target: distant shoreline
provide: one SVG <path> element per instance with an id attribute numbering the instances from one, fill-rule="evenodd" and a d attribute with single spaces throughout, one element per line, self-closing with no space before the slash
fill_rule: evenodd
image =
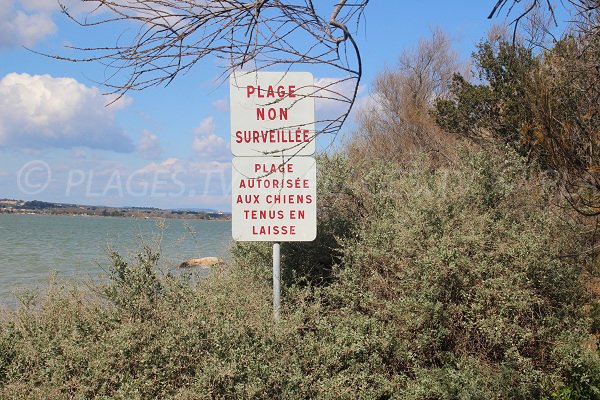
<path id="1" fill-rule="evenodd" d="M 122 216 L 83 214 L 59 214 L 47 213 L 25 212 L 4 212 L 0 211 L 0 216 L 4 215 L 27 216 L 38 216 L 61 217 L 71 217 L 94 218 L 106 218 L 125 219 L 148 220 L 173 219 L 176 220 L 196 220 L 220 222 L 230 222 L 232 218 L 211 218 L 189 217 L 182 217 L 178 216 L 174 217 L 162 217 L 158 216 L 148 217 L 130 216 L 126 215 Z"/>
<path id="2" fill-rule="evenodd" d="M 0 214 L 29 215 L 90 216 L 146 219 L 185 219 L 208 220 L 231 220 L 231 213 L 212 210 L 166 210 L 148 207 L 114 207 L 42 202 L 37 200 L 29 201 L 6 199 L 0 199 Z"/>

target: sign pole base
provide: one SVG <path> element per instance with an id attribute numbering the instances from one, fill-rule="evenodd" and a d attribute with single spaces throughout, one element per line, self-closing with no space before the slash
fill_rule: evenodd
<path id="1" fill-rule="evenodd" d="M 276 322 L 280 319 L 281 291 L 281 287 L 280 285 L 281 279 L 281 272 L 280 267 L 281 263 L 280 250 L 280 243 L 274 243 L 273 246 L 273 317 Z"/>

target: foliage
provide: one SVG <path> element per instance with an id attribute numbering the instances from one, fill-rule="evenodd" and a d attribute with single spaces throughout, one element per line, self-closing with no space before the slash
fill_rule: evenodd
<path id="1" fill-rule="evenodd" d="M 369 103 L 358 111 L 358 128 L 347 150 L 353 159 L 358 159 L 362 162 L 382 157 L 388 160 L 392 159 L 400 162 L 411 157 L 410 153 L 419 152 L 439 153 L 448 148 L 447 143 L 451 137 L 438 129 L 428 111 L 436 100 L 447 98 L 450 94 L 449 87 L 453 74 L 460 70 L 456 54 L 451 47 L 451 40 L 440 30 L 432 30 L 431 38 L 421 40 L 414 49 L 405 51 L 400 55 L 397 68 L 387 69 L 376 76 Z"/>
<path id="2" fill-rule="evenodd" d="M 588 262 L 585 255 L 576 256 L 582 245 L 577 225 L 564 220 L 550 182 L 531 176 L 518 154 L 508 150 L 492 152 L 463 148 L 455 165 L 440 168 L 421 155 L 402 167 L 385 161 L 373 163 L 366 171 L 343 156 L 325 157 L 319 161 L 320 225 L 323 243 L 284 247 L 284 270 L 288 270 L 281 322 L 271 319 L 270 258 L 269 244 L 234 247 L 235 263 L 200 280 L 157 273 L 158 255 L 146 246 L 131 260 L 112 253 L 111 278 L 95 295 L 55 284 L 42 299 L 27 301 L 0 322 L 0 398 L 46 398 L 189 399 L 193 398 L 438 399 L 474 398 L 489 399 L 557 397 L 565 399 L 592 398 L 598 387 L 598 357 L 591 349 L 589 298 L 580 277 Z"/>
<path id="3" fill-rule="evenodd" d="M 451 88 L 453 99 L 438 99 L 433 112 L 440 127 L 479 142 L 491 141 L 508 144 L 531 161 L 556 175 L 567 193 L 570 203 L 581 213 L 591 216 L 600 215 L 600 164 L 598 147 L 600 127 L 600 115 L 598 108 L 600 97 L 600 83 L 597 67 L 600 56 L 600 35 L 593 32 L 563 38 L 551 48 L 537 55 L 519 43 L 511 43 L 502 39 L 483 42 L 474 56 L 479 83 L 472 83 L 460 75 L 455 75 Z"/>
<path id="4" fill-rule="evenodd" d="M 402 351 L 394 363 L 411 378 L 405 398 L 538 398 L 553 392 L 555 385 L 576 379 L 589 394 L 600 387 L 597 377 L 598 359 L 581 348 L 589 336 L 589 323 L 581 308 L 588 300 L 580 282 L 580 273 L 587 260 L 565 255 L 579 253 L 582 241 L 576 241 L 578 227 L 563 221 L 563 211 L 553 206 L 552 185 L 540 178 L 530 179 L 524 161 L 513 152 L 493 154 L 484 152 L 473 155 L 462 153 L 462 161 L 450 168 L 431 169 L 431 164 L 418 159 L 400 178 L 389 173 L 391 166 L 383 164 L 373 181 L 378 183 L 372 196 L 384 199 L 360 227 L 358 237 L 344 240 L 344 258 L 339 270 L 340 281 L 332 290 L 336 307 L 370 315 L 389 325 Z"/>
<path id="5" fill-rule="evenodd" d="M 476 140 L 494 139 L 511 144 L 523 154 L 527 154 L 527 143 L 523 143 L 520 134 L 523 124 L 531 119 L 529 107 L 527 106 L 525 93 L 530 73 L 537 65 L 531 50 L 518 43 L 513 44 L 501 39 L 492 41 L 484 41 L 478 45 L 478 50 L 473 56 L 476 66 L 477 77 L 481 83 L 472 83 L 459 74 L 454 76 L 451 88 L 454 99 L 439 99 L 436 103 L 435 115 L 439 126 L 450 132 L 459 133 Z"/>
<path id="6" fill-rule="evenodd" d="M 236 243 L 231 250 L 235 262 L 202 279 L 158 271 L 159 253 L 144 243 L 133 259 L 110 252 L 109 280 L 90 291 L 53 284 L 45 297 L 23 294 L 20 308 L 7 312 L 0 321 L 0 399 L 109 399 L 285 398 L 328 399 L 600 399 L 600 308 L 597 264 L 587 224 L 565 209 L 560 187 L 577 188 L 580 202 L 593 211 L 597 160 L 597 78 L 593 69 L 598 47 L 592 39 L 567 38 L 540 56 L 522 46 L 502 41 L 481 43 L 476 56 L 480 82 L 473 83 L 455 74 L 449 95 L 444 81 L 455 66 L 420 70 L 422 74 L 381 74 L 377 93 L 384 105 L 372 121 L 362 120 L 365 133 L 348 146 L 348 153 L 318 157 L 318 238 L 312 243 L 283 243 L 283 320 L 274 322 L 271 313 L 271 243 Z M 402 60 L 410 67 L 451 60 L 446 41 L 439 37 Z M 436 99 L 433 115 L 441 127 L 471 140 L 449 140 L 449 136 L 433 125 L 426 109 Z M 384 125 L 391 127 L 384 136 L 373 135 Z M 377 139 L 378 146 L 356 151 Z M 593 196 L 582 197 L 581 184 Z M 443 163 L 431 152 L 444 153 Z"/>
<path id="7" fill-rule="evenodd" d="M 543 62 L 531 77 L 527 90 L 527 99 L 533 114 L 532 120 L 526 127 L 532 147 L 532 157 L 558 174 L 569 194 L 571 202 L 581 212 L 588 215 L 598 215 L 600 203 L 600 159 L 598 155 L 600 147 L 600 76 L 598 69 L 600 58 L 600 35 L 596 34 L 589 37 L 566 37 L 544 54 Z"/>

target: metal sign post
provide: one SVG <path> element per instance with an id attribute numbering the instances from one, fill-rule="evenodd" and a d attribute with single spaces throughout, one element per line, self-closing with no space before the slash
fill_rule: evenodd
<path id="1" fill-rule="evenodd" d="M 316 236 L 316 162 L 312 156 L 315 151 L 314 78 L 309 72 L 285 72 L 239 71 L 230 76 L 231 133 L 231 150 L 235 157 L 232 162 L 232 238 L 237 241 L 264 241 L 273 242 L 273 317 L 275 321 L 280 320 L 281 308 L 281 267 L 280 242 L 313 241 Z"/>
<path id="2" fill-rule="evenodd" d="M 280 309 L 281 287 L 281 274 L 280 265 L 281 261 L 280 252 L 280 243 L 274 243 L 273 246 L 273 314 L 274 320 L 278 321 L 280 317 Z"/>

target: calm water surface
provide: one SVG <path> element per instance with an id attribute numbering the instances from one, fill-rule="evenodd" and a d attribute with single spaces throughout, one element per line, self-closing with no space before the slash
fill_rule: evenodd
<path id="1" fill-rule="evenodd" d="M 9 304 L 15 301 L 14 292 L 23 289 L 44 288 L 50 275 L 54 273 L 60 278 L 87 280 L 102 277 L 109 265 L 107 250 L 109 246 L 125 255 L 132 255 L 142 240 L 154 246 L 159 242 L 162 253 L 161 267 L 173 268 L 186 259 L 207 256 L 217 256 L 227 259 L 231 235 L 231 221 L 175 220 L 162 220 L 102 217 L 27 215 L 0 214 L 0 303 Z M 161 229 L 161 220 L 166 226 Z"/>

